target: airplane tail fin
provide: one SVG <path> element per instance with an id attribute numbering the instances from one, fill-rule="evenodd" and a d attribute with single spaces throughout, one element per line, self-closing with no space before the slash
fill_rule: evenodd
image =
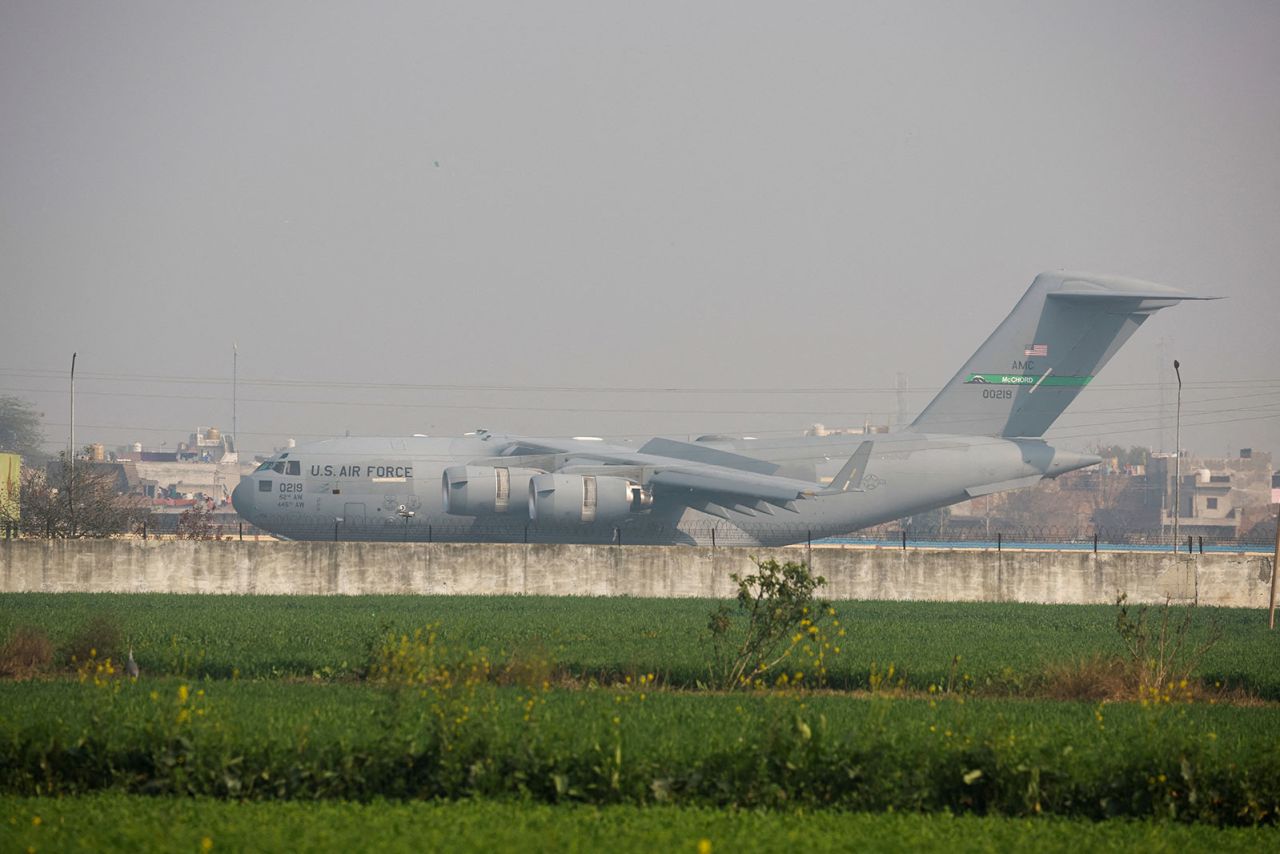
<path id="1" fill-rule="evenodd" d="M 907 429 L 911 431 L 1011 437 L 1040 437 L 1150 314 L 1186 299 L 1214 299 L 1193 296 L 1174 288 L 1133 279 L 1085 273 L 1057 272 L 1039 274 L 1013 310 Z"/>

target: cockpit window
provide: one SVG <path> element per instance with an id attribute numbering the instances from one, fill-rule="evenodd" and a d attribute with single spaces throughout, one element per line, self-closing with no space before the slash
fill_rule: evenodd
<path id="1" fill-rule="evenodd" d="M 294 460 L 290 460 L 287 464 L 286 473 L 289 475 L 300 475 L 300 461 Z"/>
<path id="2" fill-rule="evenodd" d="M 278 461 L 273 464 L 272 468 L 276 473 L 283 474 L 285 471 L 285 463 L 282 461 Z"/>
<path id="3" fill-rule="evenodd" d="M 266 471 L 272 469 L 274 462 L 269 460 L 263 462 L 257 467 L 256 472 L 261 472 Z"/>

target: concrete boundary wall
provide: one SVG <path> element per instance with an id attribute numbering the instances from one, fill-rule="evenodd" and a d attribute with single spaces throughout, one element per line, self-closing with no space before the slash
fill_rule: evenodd
<path id="1" fill-rule="evenodd" d="M 0 541 L 0 592 L 145 592 L 235 594 L 514 594 L 657 597 L 727 597 L 735 593 L 729 574 L 752 571 L 751 557 L 804 560 L 804 549 L 768 549 L 524 544 L 260 543 L 233 541 L 16 541 Z M 1272 568 L 1270 556 L 1219 553 L 1200 555 L 1142 552 L 1008 551 L 820 548 L 812 550 L 814 569 L 827 578 L 826 597 L 846 599 L 1111 603 L 1120 591 L 1136 602 L 1176 601 L 1235 607 L 1266 607 Z"/>

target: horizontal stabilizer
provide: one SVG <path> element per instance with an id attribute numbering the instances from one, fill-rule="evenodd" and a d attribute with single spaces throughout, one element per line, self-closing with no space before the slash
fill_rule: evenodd
<path id="1" fill-rule="evenodd" d="M 966 492 L 970 499 L 1006 491 L 1025 488 L 1034 486 L 1043 479 L 1043 475 L 1037 474 L 1011 480 L 979 486 L 966 488 Z"/>

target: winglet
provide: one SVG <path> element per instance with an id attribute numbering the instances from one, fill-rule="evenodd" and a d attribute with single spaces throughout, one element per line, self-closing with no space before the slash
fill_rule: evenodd
<path id="1" fill-rule="evenodd" d="M 868 440 L 862 442 L 827 487 L 818 494 L 825 495 L 842 493 L 850 490 L 859 491 L 874 442 Z"/>

